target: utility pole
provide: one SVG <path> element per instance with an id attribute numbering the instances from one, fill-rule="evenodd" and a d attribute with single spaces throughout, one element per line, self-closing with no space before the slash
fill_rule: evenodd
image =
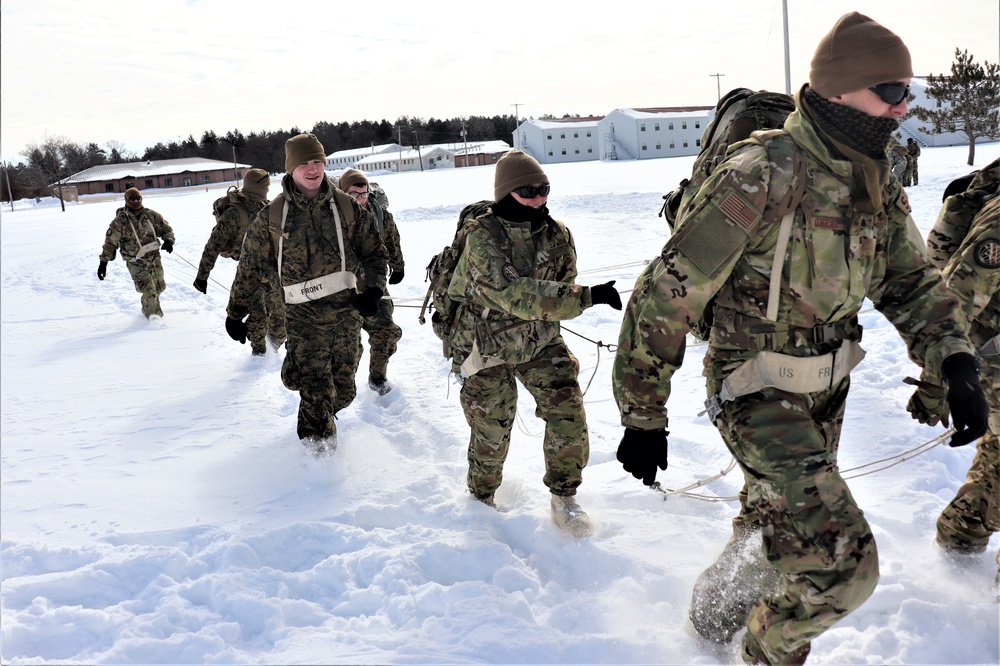
<path id="1" fill-rule="evenodd" d="M 402 156 L 401 133 L 401 127 L 397 126 L 397 144 L 399 147 L 399 159 L 397 168 L 397 172 L 402 172 Z"/>
<path id="2" fill-rule="evenodd" d="M 515 137 L 515 148 L 520 149 L 519 117 L 519 107 L 523 103 L 517 103 L 510 105 L 515 107 L 515 131 L 514 129 Z"/>
<path id="3" fill-rule="evenodd" d="M 8 195 L 10 202 L 11 211 L 14 212 L 13 195 L 9 178 L 9 170 L 10 166 L 9 163 L 5 163 L 4 168 Z"/>
<path id="4" fill-rule="evenodd" d="M 783 16 L 784 45 L 785 67 L 785 89 L 786 94 L 791 95 L 789 42 L 788 15 L 787 0 L 782 0 Z"/>
<path id="5" fill-rule="evenodd" d="M 420 170 L 423 171 L 422 157 L 420 151 L 420 146 L 417 132 L 415 129 L 413 132 L 415 138 L 416 148 L 418 156 L 418 162 L 420 166 Z"/>
<path id="6" fill-rule="evenodd" d="M 724 74 L 719 73 L 715 74 L 709 76 L 717 78 L 717 101 L 721 99 L 721 90 L 720 83 L 721 77 L 725 76 Z"/>
<path id="7" fill-rule="evenodd" d="M 461 137 L 462 135 L 464 143 L 465 161 L 465 165 L 466 167 L 470 166 L 470 158 L 468 150 L 467 132 L 465 126 L 465 121 L 463 118 L 462 123 Z"/>

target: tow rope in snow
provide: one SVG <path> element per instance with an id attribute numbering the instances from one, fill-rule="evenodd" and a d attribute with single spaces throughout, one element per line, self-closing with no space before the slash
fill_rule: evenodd
<path id="1" fill-rule="evenodd" d="M 845 480 L 857 478 L 883 471 L 924 454 L 936 446 L 945 444 L 946 440 L 955 432 L 954 428 L 949 428 L 944 432 L 917 446 L 894 455 L 841 471 Z M 724 477 L 736 467 L 736 462 L 733 457 L 726 468 L 714 475 L 677 489 L 664 488 L 659 482 L 654 482 L 650 489 L 662 493 L 664 502 L 670 497 L 678 495 L 709 502 L 725 502 L 738 500 L 738 496 L 717 496 L 693 493 L 692 490 Z M 862 472 L 858 471 L 874 467 Z"/>

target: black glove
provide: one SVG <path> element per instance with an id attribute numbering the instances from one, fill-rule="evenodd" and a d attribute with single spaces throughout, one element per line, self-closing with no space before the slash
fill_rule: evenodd
<path id="1" fill-rule="evenodd" d="M 359 294 L 355 294 L 352 298 L 352 304 L 362 316 L 369 317 L 376 314 L 379 302 L 383 294 L 382 290 L 376 287 L 371 287 Z"/>
<path id="2" fill-rule="evenodd" d="M 207 294 L 207 279 L 201 278 L 196 278 L 193 283 L 194 288 L 203 294 Z"/>
<path id="3" fill-rule="evenodd" d="M 107 261 L 100 261 L 97 273 L 98 278 L 102 281 L 105 279 L 106 275 Z"/>
<path id="4" fill-rule="evenodd" d="M 169 240 L 163 240 L 161 247 L 162 250 L 168 253 L 172 253 L 173 247 L 173 242 Z"/>
<path id="5" fill-rule="evenodd" d="M 631 428 L 626 428 L 617 451 L 617 458 L 622 464 L 625 471 L 630 473 L 637 479 L 641 478 L 645 485 L 650 486 L 655 482 L 657 467 L 665 471 L 668 466 L 668 431 L 664 429 L 643 430 Z"/>
<path id="6" fill-rule="evenodd" d="M 948 386 L 947 399 L 956 431 L 948 445 L 955 447 L 970 443 L 985 434 L 988 426 L 989 407 L 979 380 L 979 366 L 975 357 L 968 353 L 957 353 L 947 357 L 942 364 L 941 372 Z"/>
<path id="7" fill-rule="evenodd" d="M 398 270 L 392 270 L 389 276 L 388 281 L 389 285 L 394 285 L 399 283 L 403 280 L 404 276 L 404 271 L 402 268 Z"/>
<path id="8" fill-rule="evenodd" d="M 231 317 L 227 317 L 226 322 L 226 331 L 232 339 L 244 344 L 245 344 L 247 337 L 247 326 L 243 321 Z"/>
<path id="9" fill-rule="evenodd" d="M 906 408 L 912 417 L 920 423 L 933 426 L 940 422 L 947 428 L 949 424 L 949 415 L 947 398 L 947 389 L 941 386 L 909 377 L 905 377 L 903 382 L 917 387 L 907 404 Z"/>
<path id="10" fill-rule="evenodd" d="M 622 310 L 622 302 L 619 293 L 614 288 L 615 281 L 613 280 L 606 283 L 591 287 L 592 304 L 609 304 L 614 310 Z"/>

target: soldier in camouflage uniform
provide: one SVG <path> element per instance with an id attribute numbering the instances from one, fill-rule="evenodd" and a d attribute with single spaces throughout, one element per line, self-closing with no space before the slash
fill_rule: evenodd
<path id="1" fill-rule="evenodd" d="M 920 154 L 920 150 L 919 146 L 912 137 L 907 139 L 906 170 L 903 180 L 903 186 L 918 186 L 918 165 L 917 161 Z"/>
<path id="2" fill-rule="evenodd" d="M 898 36 L 857 12 L 843 16 L 821 41 L 812 62 L 809 83 L 800 89 L 783 129 L 759 133 L 733 148 L 687 205 L 682 202 L 674 235 L 637 281 L 622 323 L 612 382 L 625 430 L 617 455 L 626 470 L 649 485 L 667 464 L 667 407 L 671 377 L 683 360 L 686 333 L 708 313 L 712 321 L 705 363 L 710 414 L 745 476 L 747 496 L 740 520 L 760 530 L 767 561 L 781 574 L 776 592 L 763 593 L 746 614 L 741 656 L 749 663 L 804 663 L 812 640 L 865 601 L 878 581 L 878 558 L 872 532 L 838 470 L 837 455 L 851 368 L 861 359 L 859 312 L 866 297 L 897 327 L 912 356 L 950 379 L 948 401 L 960 427 L 951 444 L 969 443 L 985 430 L 987 410 L 964 320 L 956 317 L 957 300 L 928 261 L 902 188 L 890 174 L 885 150 L 906 108 L 906 89 L 912 74 L 909 52 Z M 783 211 L 786 195 L 800 191 L 800 204 Z"/>
<path id="3" fill-rule="evenodd" d="M 370 359 L 368 387 L 380 395 L 384 395 L 392 389 L 387 380 L 387 368 L 389 359 L 396 351 L 398 342 L 402 336 L 402 330 L 393 320 L 394 305 L 391 299 L 385 297 L 380 301 L 376 314 L 365 318 L 361 328 L 369 335 Z M 398 229 L 390 212 L 369 196 L 369 183 L 364 174 L 355 169 L 348 169 L 339 177 L 338 187 L 353 198 L 373 216 L 378 232 L 386 247 L 389 258 L 388 266 L 390 271 L 388 285 L 400 284 L 404 276 L 404 264 Z"/>
<path id="4" fill-rule="evenodd" d="M 109 226 L 99 260 L 98 278 L 103 281 L 106 276 L 107 263 L 115 259 L 116 251 L 120 251 L 135 285 L 135 290 L 141 294 L 142 312 L 147 319 L 153 316 L 163 317 L 159 296 L 166 288 L 160 254 L 161 248 L 168 253 L 172 252 L 175 236 L 168 222 L 158 213 L 143 206 L 141 193 L 135 188 L 128 188 L 125 193 L 126 206 L 118 209 L 115 217 Z M 162 245 L 157 239 L 163 238 Z"/>
<path id="5" fill-rule="evenodd" d="M 518 379 L 536 400 L 537 412 L 546 423 L 543 445 L 546 472 L 543 481 L 550 491 L 553 516 L 558 525 L 578 537 L 591 533 L 591 523 L 574 499 L 589 457 L 589 438 L 578 374 L 579 364 L 561 337 L 559 321 L 575 317 L 593 305 L 603 303 L 620 310 L 621 300 L 612 282 L 592 287 L 576 285 L 576 252 L 572 235 L 566 226 L 550 217 L 546 205 L 550 182 L 537 161 L 522 151 L 509 151 L 496 163 L 494 202 L 486 213 L 474 221 L 448 290 L 452 299 L 462 302 L 452 339 L 453 367 L 464 379 L 460 400 L 470 429 L 468 486 L 474 497 L 491 506 L 501 481 L 516 411 Z"/>
<path id="6" fill-rule="evenodd" d="M 268 204 L 267 195 L 271 177 L 265 170 L 255 168 L 245 172 L 243 189 L 231 187 L 224 198 L 216 202 L 216 223 L 205 246 L 193 285 L 200 293 L 207 293 L 208 278 L 219 256 L 239 260 L 241 247 L 249 222 Z M 253 355 L 260 356 L 266 353 L 268 338 L 275 349 L 285 342 L 285 330 L 283 293 L 273 279 L 268 290 L 262 287 L 253 300 L 247 321 L 248 333 Z"/>
<path id="7" fill-rule="evenodd" d="M 385 289 L 387 254 L 370 214 L 332 184 L 325 174 L 326 156 L 322 145 L 313 134 L 299 134 L 286 141 L 286 175 L 282 181 L 282 193 L 258 214 L 248 227 L 227 309 L 226 330 L 232 338 L 245 344 L 247 328 L 244 322 L 257 291 L 270 280 L 277 280 L 285 295 L 287 342 L 281 376 L 285 387 L 300 394 L 296 434 L 317 456 L 336 447 L 335 415 L 350 404 L 356 395 L 355 374 L 359 358 L 359 337 L 362 318 L 374 314 Z M 365 276 L 360 284 L 355 275 L 359 273 Z"/>
<path id="8" fill-rule="evenodd" d="M 987 546 L 991 535 L 1000 530 L 1000 157 L 978 173 L 965 191 L 947 198 L 928 238 L 932 259 L 943 271 L 949 287 L 960 299 L 962 312 L 971 320 L 970 338 L 979 351 L 982 365 L 981 382 L 990 406 L 989 431 L 977 442 L 977 450 L 965 482 L 937 520 L 937 542 L 951 553 L 981 553 Z M 944 388 L 940 388 L 941 380 L 925 370 L 921 378 L 923 382 L 908 403 L 909 412 L 920 422 L 934 425 L 941 421 L 948 426 L 948 404 L 943 400 Z M 1000 566 L 1000 551 L 996 558 Z"/>

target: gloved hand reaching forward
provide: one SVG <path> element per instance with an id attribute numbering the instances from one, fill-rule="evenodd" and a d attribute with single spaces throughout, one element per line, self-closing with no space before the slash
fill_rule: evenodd
<path id="1" fill-rule="evenodd" d="M 107 261 L 100 261 L 97 273 L 98 278 L 102 281 L 105 279 L 106 275 Z"/>
<path id="2" fill-rule="evenodd" d="M 965 445 L 984 435 L 988 427 L 989 407 L 979 380 L 979 366 L 974 356 L 965 352 L 949 355 L 942 364 L 941 372 L 948 386 L 947 399 L 956 431 L 948 445 L 954 447 Z"/>
<path id="3" fill-rule="evenodd" d="M 626 427 L 624 434 L 617 451 L 617 459 L 622 464 L 625 471 L 631 473 L 636 478 L 641 480 L 645 485 L 650 486 L 655 482 L 658 466 L 660 470 L 666 470 L 668 466 L 668 431 L 664 429 L 643 430 Z"/>
<path id="4" fill-rule="evenodd" d="M 380 288 L 375 287 L 371 287 L 359 294 L 355 294 L 352 298 L 352 304 L 362 316 L 369 317 L 376 314 L 379 302 L 383 294 Z"/>
<path id="5" fill-rule="evenodd" d="M 207 294 L 207 279 L 203 278 L 196 278 L 193 283 L 194 288 L 203 294 Z"/>
<path id="6" fill-rule="evenodd" d="M 393 285 L 400 283 L 404 277 L 404 271 L 401 267 L 401 269 L 391 271 L 388 279 L 388 284 Z"/>
<path id="7" fill-rule="evenodd" d="M 162 250 L 168 253 L 172 253 L 173 247 L 173 242 L 169 240 L 164 240 L 161 245 Z"/>
<path id="8" fill-rule="evenodd" d="M 601 304 L 609 304 L 614 310 L 622 310 L 622 302 L 619 293 L 614 288 L 615 281 L 613 280 L 606 283 L 591 287 L 591 292 L 592 302 L 594 305 Z"/>
<path id="9" fill-rule="evenodd" d="M 227 332 L 232 339 L 244 344 L 245 344 L 247 337 L 247 326 L 243 321 L 231 317 L 227 317 L 225 326 Z"/>

